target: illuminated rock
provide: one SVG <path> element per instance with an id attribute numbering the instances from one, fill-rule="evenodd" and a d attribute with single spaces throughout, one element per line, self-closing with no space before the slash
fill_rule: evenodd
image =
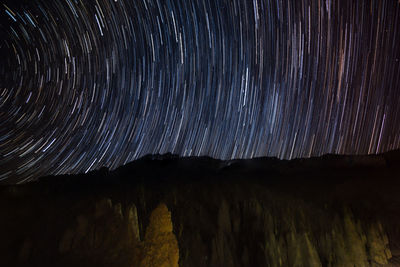
<path id="1" fill-rule="evenodd" d="M 149 226 L 147 227 L 142 251 L 143 255 L 139 266 L 144 267 L 178 267 L 179 253 L 177 240 L 172 231 L 173 227 L 171 219 L 171 214 L 165 204 L 161 204 L 151 213 Z"/>

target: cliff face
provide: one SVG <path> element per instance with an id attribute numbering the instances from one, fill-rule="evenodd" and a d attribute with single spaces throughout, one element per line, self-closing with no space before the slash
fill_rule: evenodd
<path id="1" fill-rule="evenodd" d="M 177 204 L 177 210 L 182 211 L 183 217 L 178 215 L 174 218 L 180 250 L 180 263 L 184 266 L 378 266 L 382 264 L 388 264 L 392 257 L 387 234 L 378 219 L 362 221 L 354 216 L 351 210 L 347 208 L 337 210 L 330 204 L 322 207 L 285 194 L 272 192 L 265 188 L 260 187 L 250 188 L 248 196 L 236 197 L 239 193 L 226 196 L 214 196 L 215 199 L 198 203 L 195 208 L 184 203 Z M 236 189 L 242 193 L 247 189 L 242 186 Z M 196 227 L 187 227 L 194 224 Z M 252 193 L 258 197 L 252 197 Z M 211 194 L 206 193 L 204 197 Z"/>
<path id="2" fill-rule="evenodd" d="M 358 158 L 330 156 L 321 159 L 299 160 L 287 162 L 274 159 L 261 159 L 225 162 L 204 158 L 181 159 L 173 156 L 145 158 L 112 172 L 103 170 L 84 175 L 43 178 L 37 182 L 16 186 L 4 186 L 0 188 L 0 266 L 396 266 L 400 236 L 398 225 L 400 221 L 400 199 L 398 195 L 400 188 L 400 173 L 396 163 L 396 155 L 391 154 L 388 162 L 384 157 Z"/>

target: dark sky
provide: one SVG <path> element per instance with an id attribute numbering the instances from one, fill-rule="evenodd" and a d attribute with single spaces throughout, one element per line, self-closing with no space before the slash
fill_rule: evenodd
<path id="1" fill-rule="evenodd" d="M 22 182 L 42 175 L 85 172 L 105 166 L 114 168 L 147 154 L 172 152 L 184 156 L 206 155 L 223 159 L 274 156 L 286 159 L 315 156 L 327 153 L 348 154 L 372 154 L 400 148 L 400 2 L 396 0 L 357 1 L 289 0 L 101 0 L 89 1 L 67 0 L 2 1 L 1 9 L 0 120 L 0 181 Z"/>

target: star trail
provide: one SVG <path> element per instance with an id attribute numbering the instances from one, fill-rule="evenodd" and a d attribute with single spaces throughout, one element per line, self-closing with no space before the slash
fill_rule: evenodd
<path id="1" fill-rule="evenodd" d="M 0 180 L 13 183 L 27 181 L 43 175 L 86 172 L 105 166 L 112 169 L 145 155 L 170 152 L 184 156 L 209 156 L 222 159 L 274 156 L 286 159 L 315 156 L 328 153 L 343 154 L 372 154 L 400 148 L 400 2 L 392 0 L 359 1 L 304 0 L 300 1 L 268 0 L 59 0 L 50 1 L 36 0 L 32 1 L 3 1 L 1 7 L 0 126 Z"/>

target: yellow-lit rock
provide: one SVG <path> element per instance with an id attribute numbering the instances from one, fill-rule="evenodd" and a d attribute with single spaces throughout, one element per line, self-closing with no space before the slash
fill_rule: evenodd
<path id="1" fill-rule="evenodd" d="M 139 266 L 148 267 L 178 267 L 179 253 L 178 243 L 176 238 L 172 231 L 173 227 L 171 219 L 171 214 L 166 205 L 162 203 L 151 213 L 149 225 L 146 230 L 145 237 L 143 244 L 142 258 Z"/>

